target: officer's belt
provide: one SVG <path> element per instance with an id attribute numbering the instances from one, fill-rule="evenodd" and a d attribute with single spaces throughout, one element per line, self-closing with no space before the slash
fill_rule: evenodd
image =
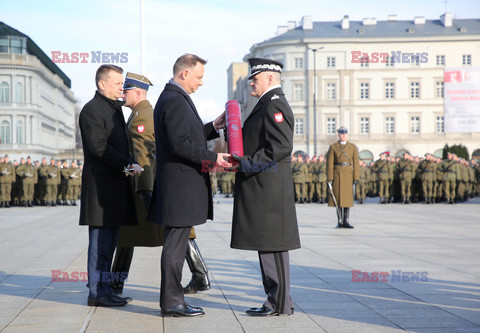
<path id="1" fill-rule="evenodd" d="M 335 166 L 351 166 L 351 164 L 346 162 L 342 162 L 344 163 L 334 163 Z"/>

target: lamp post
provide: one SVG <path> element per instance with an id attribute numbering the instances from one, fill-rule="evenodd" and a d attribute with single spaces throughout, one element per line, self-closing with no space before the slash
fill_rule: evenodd
<path id="1" fill-rule="evenodd" d="M 317 155 L 317 119 L 316 104 L 316 100 L 317 82 L 315 77 L 316 73 L 316 52 L 319 50 L 323 49 L 323 47 L 316 48 L 312 48 L 308 47 L 308 49 L 313 51 L 313 58 L 314 70 L 313 79 L 314 83 L 313 100 L 313 105 L 314 131 L 313 137 L 314 145 L 314 155 Z"/>

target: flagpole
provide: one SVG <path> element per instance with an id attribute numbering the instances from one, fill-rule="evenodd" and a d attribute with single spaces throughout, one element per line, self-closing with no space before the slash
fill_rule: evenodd
<path id="1" fill-rule="evenodd" d="M 144 18 L 144 0 L 140 0 L 140 30 L 141 50 L 141 74 L 144 75 L 146 74 L 145 52 L 145 39 Z"/>

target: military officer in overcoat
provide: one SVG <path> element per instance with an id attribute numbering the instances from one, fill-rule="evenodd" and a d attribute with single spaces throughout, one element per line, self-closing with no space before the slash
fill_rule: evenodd
<path id="1" fill-rule="evenodd" d="M 123 69 L 114 65 L 101 65 L 97 70 L 95 79 L 97 90 L 93 98 L 83 108 L 80 114 L 79 119 L 84 155 L 84 167 L 82 175 L 80 218 L 80 225 L 89 225 L 88 270 L 88 284 L 89 290 L 88 305 L 114 307 L 126 305 L 129 299 L 120 297 L 114 294 L 110 286 L 111 278 L 111 265 L 118 238 L 119 226 L 136 224 L 136 215 L 133 194 L 129 179 L 126 174 L 141 174 L 141 168 L 130 153 L 129 141 L 125 121 L 121 107 L 124 103 L 118 100 L 123 94 Z"/>
<path id="2" fill-rule="evenodd" d="M 145 76 L 128 72 L 123 86 L 125 106 L 131 108 L 131 113 L 127 122 L 127 129 L 129 134 L 131 153 L 136 161 L 145 170 L 140 174 L 130 178 L 134 194 L 138 225 L 132 226 L 121 226 L 119 234 L 119 238 L 111 271 L 118 274 L 114 275 L 121 277 L 117 280 L 112 282 L 113 291 L 118 294 L 122 293 L 125 279 L 127 279 L 134 251 L 134 246 L 154 247 L 163 245 L 164 235 L 164 227 L 146 220 L 150 208 L 155 175 L 155 142 L 153 118 L 153 108 L 147 98 L 147 92 L 152 83 Z"/>
<path id="3" fill-rule="evenodd" d="M 348 130 L 343 126 L 337 129 L 339 141 L 331 145 L 327 154 L 327 181 L 331 184 L 338 207 L 337 214 L 338 223 L 336 228 L 354 228 L 349 223 L 349 208 L 353 206 L 354 200 L 353 185 L 357 183 L 360 179 L 359 166 L 359 160 L 357 147 L 352 143 L 348 142 Z M 335 206 L 332 196 L 330 194 L 328 204 L 331 208 Z"/>
<path id="4" fill-rule="evenodd" d="M 293 138 L 294 116 L 281 88 L 280 73 L 283 66 L 280 62 L 268 59 L 250 58 L 252 96 L 260 98 L 243 125 L 243 143 L 245 157 L 236 157 L 240 162 L 236 175 L 231 243 L 232 248 L 258 251 L 263 284 L 267 299 L 261 307 L 248 309 L 247 314 L 253 316 L 271 316 L 283 314 L 291 315 L 294 311 L 294 303 L 290 295 L 289 251 L 300 247 L 299 235 L 295 207 L 291 162 L 290 156 L 293 148 Z"/>

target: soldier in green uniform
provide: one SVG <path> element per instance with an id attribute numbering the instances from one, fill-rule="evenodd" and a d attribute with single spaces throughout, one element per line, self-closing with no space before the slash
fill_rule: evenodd
<path id="1" fill-rule="evenodd" d="M 225 198 L 228 198 L 233 194 L 232 189 L 232 178 L 233 173 L 228 171 L 224 171 L 222 172 L 221 172 L 218 180 L 221 188 L 222 193 L 225 195 Z"/>
<path id="2" fill-rule="evenodd" d="M 36 173 L 36 169 L 31 160 L 29 155 L 25 164 L 23 157 L 21 160 L 21 164 L 17 167 L 16 172 L 17 176 L 22 180 L 19 185 L 21 195 L 20 198 L 20 205 L 26 207 L 33 207 L 33 202 L 34 188 Z"/>
<path id="3" fill-rule="evenodd" d="M 304 162 L 302 155 L 298 155 L 296 159 L 297 160 L 292 170 L 293 174 L 293 178 L 295 190 L 295 194 L 298 203 L 303 203 L 307 201 L 306 182 L 308 174 L 308 170 L 307 166 Z"/>
<path id="4" fill-rule="evenodd" d="M 131 154 L 140 166 L 144 169 L 142 173 L 131 177 L 131 184 L 134 194 L 138 225 L 120 227 L 119 238 L 111 271 L 120 275 L 121 279 L 112 282 L 112 288 L 117 295 L 123 292 L 124 282 L 128 276 L 133 256 L 135 246 L 157 247 L 163 245 L 164 237 L 164 227 L 158 225 L 147 220 L 152 200 L 152 194 L 155 178 L 155 156 L 156 152 L 153 113 L 153 108 L 147 99 L 147 91 L 152 84 L 145 76 L 127 72 L 124 84 L 124 95 L 125 105 L 131 109 L 131 113 L 126 125 L 129 135 Z"/>
<path id="5" fill-rule="evenodd" d="M 380 154 L 380 159 L 375 162 L 372 168 L 372 172 L 376 175 L 376 179 L 378 186 L 378 192 L 380 199 L 380 203 L 385 204 L 387 203 L 387 199 L 390 197 L 389 190 L 390 164 L 387 159 L 389 152 L 384 152 Z"/>
<path id="6" fill-rule="evenodd" d="M 0 207 L 4 207 L 8 208 L 10 207 L 12 184 L 16 179 L 15 169 L 14 165 L 11 163 L 8 155 L 5 155 L 3 162 L 0 163 Z"/>
<path id="7" fill-rule="evenodd" d="M 397 163 L 396 168 L 398 174 L 398 178 L 400 185 L 401 196 L 403 204 L 407 204 L 411 202 L 411 189 L 412 179 L 414 174 L 413 169 L 413 157 L 407 152 L 403 154 L 402 159 Z"/>
<path id="8" fill-rule="evenodd" d="M 354 200 L 353 185 L 358 183 L 360 175 L 359 172 L 359 160 L 357 147 L 352 143 L 348 142 L 348 130 L 342 126 L 337 130 L 339 141 L 331 145 L 327 153 L 327 180 L 332 188 L 333 193 L 338 207 L 337 214 L 337 224 L 336 228 L 354 228 L 349 223 L 349 210 L 354 204 Z M 335 204 L 332 196 L 330 194 L 328 206 L 334 208 Z"/>
<path id="9" fill-rule="evenodd" d="M 356 197 L 358 201 L 359 204 L 363 204 L 366 198 L 367 190 L 368 175 L 369 171 L 366 166 L 366 164 L 363 160 L 359 160 L 359 181 L 356 187 Z"/>
<path id="10" fill-rule="evenodd" d="M 67 181 L 67 187 L 66 200 L 68 200 L 70 204 L 71 205 L 76 206 L 76 202 L 78 198 L 80 192 L 80 188 L 81 182 L 80 184 L 81 174 L 81 169 L 77 166 L 75 161 L 72 161 L 69 168 L 70 170 Z"/>
<path id="11" fill-rule="evenodd" d="M 20 163 L 18 163 L 15 159 L 13 163 L 15 169 L 15 173 L 14 180 L 12 184 L 11 201 L 11 205 L 14 206 L 20 206 L 20 199 L 22 194 L 21 181 L 21 177 L 16 173 L 17 169 L 21 164 L 25 164 L 25 160 L 23 157 L 20 159 Z"/>
<path id="12" fill-rule="evenodd" d="M 307 155 L 305 159 L 305 163 L 307 167 L 306 185 L 306 197 L 307 203 L 311 203 L 313 198 L 314 187 L 313 178 L 313 174 L 315 165 L 314 164 L 308 155 Z"/>
<path id="13" fill-rule="evenodd" d="M 422 188 L 425 201 L 425 204 L 429 204 L 433 203 L 433 193 L 434 179 L 436 175 L 436 170 L 437 166 L 436 162 L 432 158 L 432 154 L 431 156 L 428 152 L 425 156 L 425 160 L 420 163 L 418 167 L 418 170 L 422 184 Z"/>
<path id="14" fill-rule="evenodd" d="M 456 182 L 457 178 L 458 168 L 455 158 L 456 155 L 448 151 L 447 155 L 447 159 L 440 164 L 438 169 L 443 173 L 443 184 L 445 199 L 447 204 L 455 204 Z"/>
<path id="15" fill-rule="evenodd" d="M 212 195 L 215 196 L 217 192 L 217 176 L 216 171 L 210 171 L 209 174 L 210 180 L 212 187 Z"/>
<path id="16" fill-rule="evenodd" d="M 316 184 L 319 201 L 322 204 L 326 202 L 327 194 L 327 176 L 326 172 L 327 166 L 326 164 L 324 155 L 319 155 L 318 159 L 316 172 L 317 174 L 317 180 Z"/>

